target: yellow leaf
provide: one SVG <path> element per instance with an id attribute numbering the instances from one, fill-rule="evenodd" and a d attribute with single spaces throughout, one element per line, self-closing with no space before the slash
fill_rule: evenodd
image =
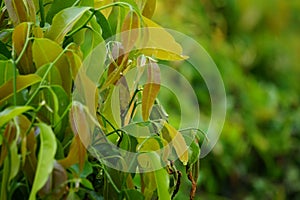
<path id="1" fill-rule="evenodd" d="M 94 5 L 95 9 L 99 9 L 99 8 L 112 3 L 115 1 L 111 0 L 94 0 Z M 108 8 L 101 10 L 102 14 L 107 18 L 108 18 L 112 10 L 112 7 L 108 7 Z"/>
<path id="2" fill-rule="evenodd" d="M 143 20 L 146 28 L 144 33 L 145 37 L 136 45 L 137 49 L 142 53 L 149 56 L 153 56 L 158 59 L 165 60 L 183 60 L 188 58 L 187 56 L 183 56 L 182 53 L 183 51 L 181 46 L 177 43 L 172 35 L 163 28 L 149 19 L 143 16 Z"/>
<path id="3" fill-rule="evenodd" d="M 162 137 L 172 144 L 178 156 L 180 161 L 185 165 L 187 165 L 188 159 L 188 148 L 184 139 L 180 132 L 175 129 L 174 127 L 167 123 L 165 123 L 164 128 L 162 131 Z"/>
<path id="4" fill-rule="evenodd" d="M 142 15 L 148 18 L 151 18 L 153 16 L 156 6 L 156 0 L 147 0 L 145 5 L 144 6 L 142 13 Z"/>
<path id="5" fill-rule="evenodd" d="M 54 62 L 62 52 L 63 50 L 58 44 L 53 41 L 46 38 L 36 38 L 33 43 L 32 48 L 33 59 L 36 66 L 38 68 L 46 64 Z M 68 61 L 65 55 L 62 55 L 57 61 L 55 64 L 60 73 L 61 77 L 63 77 L 63 81 L 62 85 L 68 95 L 71 91 L 71 84 L 72 79 L 71 76 L 71 72 Z"/>

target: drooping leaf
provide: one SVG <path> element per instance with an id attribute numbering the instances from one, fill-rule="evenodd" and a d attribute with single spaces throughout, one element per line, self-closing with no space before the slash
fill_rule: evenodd
<path id="1" fill-rule="evenodd" d="M 21 142 L 21 150 L 22 166 L 24 166 L 26 160 L 27 148 L 27 132 L 29 132 L 29 133 L 34 130 L 31 127 L 31 122 L 23 115 L 18 115 L 16 118 L 16 125 L 18 128 L 18 134 L 20 138 Z"/>
<path id="2" fill-rule="evenodd" d="M 81 45 L 81 50 L 83 54 L 83 58 L 87 58 L 87 57 L 92 51 L 95 48 L 103 41 L 103 38 L 102 38 L 100 33 L 98 33 L 95 31 L 90 29 L 86 29 L 85 32 L 85 37 L 83 43 Z"/>
<path id="3" fill-rule="evenodd" d="M 145 199 L 142 193 L 134 189 L 127 189 L 129 190 L 125 190 L 124 192 L 128 200 L 129 199 L 139 200 L 143 200 Z"/>
<path id="4" fill-rule="evenodd" d="M 152 107 L 159 92 L 160 88 L 160 70 L 158 65 L 154 62 L 149 60 L 149 63 L 147 71 L 148 71 L 148 78 L 147 82 L 144 86 L 142 100 L 142 116 L 144 121 L 148 120 L 150 114 L 152 109 Z"/>
<path id="5" fill-rule="evenodd" d="M 0 113 L 0 127 L 1 127 L 15 117 L 21 114 L 30 110 L 33 110 L 33 108 L 29 106 L 20 106 L 18 107 L 9 107 L 4 110 L 1 112 Z"/>
<path id="6" fill-rule="evenodd" d="M 7 141 L 1 146 L 0 161 L 0 165 L 1 167 L 4 161 L 7 157 L 8 152 L 11 144 L 16 138 L 17 130 L 15 123 L 14 124 L 11 120 L 6 126 L 3 134 L 3 138 Z"/>
<path id="7" fill-rule="evenodd" d="M 168 141 L 173 146 L 180 161 L 185 165 L 187 165 L 189 157 L 188 156 L 188 148 L 186 144 L 185 140 L 179 131 L 177 131 L 174 127 L 167 123 L 166 122 L 164 128 L 162 131 L 162 137 Z"/>
<path id="8" fill-rule="evenodd" d="M 121 37 L 124 48 L 126 54 L 130 52 L 130 51 L 133 47 L 138 39 L 139 35 L 139 31 L 137 30 L 140 26 L 140 22 L 139 17 L 135 12 L 129 12 L 124 21 L 122 26 L 122 30 Z"/>
<path id="9" fill-rule="evenodd" d="M 4 55 L 7 59 L 10 59 L 11 57 L 11 53 L 8 49 L 6 45 L 1 41 L 0 42 L 0 54 Z"/>
<path id="10" fill-rule="evenodd" d="M 142 38 L 140 42 L 136 44 L 136 48 L 142 53 L 149 56 L 153 56 L 158 59 L 165 60 L 180 60 L 187 59 L 187 57 L 182 55 L 183 50 L 181 46 L 177 43 L 172 35 L 163 28 L 151 20 L 145 17 L 143 17 L 143 21 L 145 24 L 145 28 L 144 30 L 146 37 Z"/>
<path id="11" fill-rule="evenodd" d="M 200 148 L 198 144 L 197 145 L 195 141 L 194 141 L 190 144 L 189 149 L 189 154 L 188 167 L 190 167 L 194 165 L 199 159 L 200 153 Z M 189 169 L 188 170 L 189 172 Z"/>
<path id="12" fill-rule="evenodd" d="M 19 92 L 24 89 L 35 84 L 40 82 L 41 80 L 41 79 L 38 75 L 34 74 L 31 74 L 27 75 L 21 75 L 17 76 L 16 81 L 16 86 L 17 92 Z M 13 88 L 13 80 L 11 79 L 8 81 L 0 87 L 0 104 L 2 103 L 9 98 L 14 95 Z"/>
<path id="13" fill-rule="evenodd" d="M 14 122 L 12 122 L 8 124 L 4 133 L 4 136 L 7 141 L 7 143 L 6 144 L 2 146 L 1 153 L 1 163 L 3 159 L 4 161 L 4 174 L 2 177 L 2 182 L 1 180 L 2 185 L 1 190 L 1 198 L 6 198 L 7 195 L 11 192 L 10 190 L 11 188 L 10 183 L 12 179 L 16 176 L 19 170 L 20 164 L 20 157 L 18 154 L 17 142 L 18 136 L 18 131 Z"/>
<path id="14" fill-rule="evenodd" d="M 68 178 L 67 175 L 67 173 L 64 167 L 55 161 L 52 173 L 50 174 L 46 183 L 38 193 L 39 197 L 44 198 L 47 196 L 47 198 L 52 199 L 61 199 L 64 194 L 67 190 L 66 182 Z"/>
<path id="15" fill-rule="evenodd" d="M 50 85 L 62 85 L 62 79 L 60 74 L 56 66 L 53 66 L 50 71 L 46 77 L 46 79 L 45 79 L 48 83 Z M 46 64 L 46 65 L 39 67 L 35 74 L 39 75 L 42 78 L 46 72 L 49 67 L 50 64 Z"/>
<path id="16" fill-rule="evenodd" d="M 171 196 L 168 191 L 169 187 L 169 176 L 167 172 L 162 166 L 161 164 L 159 155 L 154 152 L 148 152 L 139 155 L 138 159 L 140 166 L 141 170 L 146 169 L 152 171 L 147 173 L 153 173 L 154 175 L 155 180 L 152 179 L 154 178 L 148 177 L 150 178 L 146 184 L 149 184 L 150 182 L 154 183 L 154 181 L 157 188 L 157 192 L 158 196 L 159 199 L 170 200 Z M 152 197 L 148 197 L 149 200 Z"/>
<path id="17" fill-rule="evenodd" d="M 30 36 L 31 24 L 26 22 L 24 22 L 15 27 L 12 37 L 13 46 L 17 56 L 22 56 L 19 62 L 18 64 L 18 68 L 21 74 L 27 74 L 35 72 L 35 68 L 33 64 L 32 51 L 32 45 L 31 41 L 28 41 Z M 23 54 L 24 55 L 20 55 L 23 50 L 23 48 L 26 48 Z M 28 42 L 27 46 L 25 46 L 26 42 L 27 40 Z"/>
<path id="18" fill-rule="evenodd" d="M 111 27 L 107 19 L 100 11 L 96 11 L 95 13 L 96 19 L 99 25 L 101 26 L 102 30 L 102 36 L 104 40 L 105 40 L 113 36 L 112 32 Z"/>
<path id="19" fill-rule="evenodd" d="M 142 11 L 142 15 L 148 18 L 151 18 L 153 16 L 156 6 L 156 0 L 146 0 L 146 2 L 144 6 Z"/>
<path id="20" fill-rule="evenodd" d="M 80 167 L 80 170 L 82 170 L 84 165 L 86 153 L 86 149 L 84 145 L 82 143 L 78 134 L 76 134 L 73 139 L 67 157 L 63 159 L 58 161 L 64 168 L 68 168 L 73 165 L 78 163 Z"/>
<path id="21" fill-rule="evenodd" d="M 63 50 L 58 44 L 53 41 L 46 38 L 36 38 L 34 42 L 32 47 L 33 59 L 37 68 L 38 68 L 44 65 L 52 62 L 56 59 L 57 59 L 59 55 Z"/>
<path id="22" fill-rule="evenodd" d="M 18 25 L 19 23 L 26 22 L 31 22 L 35 23 L 35 18 L 36 14 L 35 7 L 33 0 L 25 0 L 27 1 L 19 0 L 4 0 L 5 4 L 9 14 L 10 18 L 14 24 L 14 25 Z"/>
<path id="23" fill-rule="evenodd" d="M 69 64 L 67 59 L 65 55 L 61 55 L 61 54 L 63 50 L 58 44 L 46 38 L 36 38 L 33 44 L 32 49 L 33 55 L 33 59 L 37 68 L 39 68 L 44 65 L 47 64 L 51 63 L 57 60 L 55 64 L 59 72 L 61 77 L 63 77 L 62 85 L 68 95 L 71 91 L 71 83 L 72 85 L 71 69 L 69 68 Z M 57 57 L 62 56 L 59 58 Z"/>
<path id="24" fill-rule="evenodd" d="M 50 24 L 51 24 L 54 16 L 59 12 L 64 9 L 72 6 L 77 0 L 63 0 L 65 1 L 58 0 L 54 0 L 52 3 L 50 8 L 48 12 L 46 17 L 46 21 Z"/>
<path id="25" fill-rule="evenodd" d="M 37 144 L 33 129 L 31 129 L 31 130 L 27 136 L 26 137 L 26 145 L 27 153 L 25 163 L 23 167 L 23 170 L 30 184 L 32 185 L 34 178 L 36 170 L 37 164 L 36 150 Z"/>
<path id="26" fill-rule="evenodd" d="M 10 158 L 11 166 L 10 175 L 8 181 L 10 182 L 17 174 L 19 170 L 20 166 L 20 156 L 18 154 L 17 140 L 15 140 L 11 143 L 10 148 Z"/>
<path id="27" fill-rule="evenodd" d="M 66 55 L 71 71 L 72 76 L 73 80 L 75 80 L 80 67 L 82 66 L 82 60 L 79 55 L 72 51 L 67 51 L 65 55 Z"/>
<path id="28" fill-rule="evenodd" d="M 67 34 L 73 27 L 76 23 L 86 11 L 90 9 L 90 7 L 71 7 L 63 10 L 56 14 L 53 19 L 52 25 L 45 35 L 48 38 L 55 41 L 59 44 L 62 44 L 64 38 Z"/>
<path id="29" fill-rule="evenodd" d="M 54 162 L 55 160 L 54 158 L 57 146 L 54 133 L 53 132 L 51 128 L 47 125 L 43 123 L 42 123 L 37 124 L 37 125 L 40 131 L 40 138 L 41 142 L 39 151 L 37 167 L 35 176 L 29 199 L 31 200 L 35 200 L 37 192 L 41 189 L 46 182 L 53 169 Z"/>
<path id="30" fill-rule="evenodd" d="M 121 78 L 118 83 L 119 96 L 120 104 L 120 111 L 122 124 L 123 126 L 125 125 L 124 123 L 127 107 L 129 106 L 130 98 L 130 94 L 127 82 L 125 77 L 121 77 Z"/>
<path id="31" fill-rule="evenodd" d="M 110 4 L 114 2 L 113 0 L 94 0 L 94 5 L 95 9 L 98 9 L 102 7 L 103 6 Z M 110 14 L 112 10 L 112 7 L 107 7 L 109 8 L 103 9 L 101 11 L 102 13 L 107 19 Z"/>
<path id="32" fill-rule="evenodd" d="M 1 59 L 0 64 L 0 86 L 1 86 L 13 77 L 14 69 L 12 61 L 10 60 L 2 61 Z"/>
<path id="33" fill-rule="evenodd" d="M 121 120 L 120 115 L 121 117 L 120 110 L 120 105 L 118 99 L 119 99 L 117 90 L 114 89 L 114 87 L 111 87 L 108 95 L 105 102 L 104 101 L 103 105 L 101 109 L 101 112 L 105 118 L 105 119 L 109 121 L 112 126 L 117 129 L 121 127 Z M 107 126 L 103 128 L 105 128 L 107 133 L 114 131 L 113 127 L 112 127 L 108 124 L 106 124 Z"/>

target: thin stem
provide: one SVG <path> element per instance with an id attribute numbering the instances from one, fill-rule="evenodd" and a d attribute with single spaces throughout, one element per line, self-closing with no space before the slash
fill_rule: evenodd
<path id="1" fill-rule="evenodd" d="M 99 112 L 97 112 L 107 123 L 111 126 L 115 133 L 117 133 L 119 137 L 122 137 L 118 130 L 119 129 L 116 129 L 112 123 L 108 120 L 107 120 L 105 116 Z M 112 134 L 111 132 L 110 134 Z"/>
<path id="2" fill-rule="evenodd" d="M 13 63 L 13 68 L 14 66 L 13 75 L 13 91 L 14 95 L 13 98 L 14 106 L 18 105 L 17 104 L 17 66 L 14 60 L 12 61 Z"/>
<path id="3" fill-rule="evenodd" d="M 70 38 L 71 37 L 79 31 L 83 29 L 85 27 L 87 27 L 87 25 L 91 19 L 92 19 L 96 12 L 96 10 L 92 10 L 92 14 L 91 15 L 84 24 L 80 27 L 76 29 L 67 35 L 67 38 Z"/>
<path id="4" fill-rule="evenodd" d="M 62 120 L 67 114 L 72 105 L 72 103 L 70 103 L 67 108 L 66 108 L 64 112 L 58 121 L 54 124 L 53 128 L 55 129 L 59 124 Z"/>

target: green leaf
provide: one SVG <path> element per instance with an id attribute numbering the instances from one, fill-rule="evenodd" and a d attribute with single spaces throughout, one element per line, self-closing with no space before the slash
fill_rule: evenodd
<path id="1" fill-rule="evenodd" d="M 113 36 L 113 35 L 110 24 L 106 18 L 100 11 L 96 11 L 95 13 L 96 19 L 99 25 L 101 26 L 102 30 L 102 36 L 104 40 L 105 40 Z"/>
<path id="2" fill-rule="evenodd" d="M 91 29 L 86 29 L 85 32 L 85 37 L 83 43 L 81 45 L 81 50 L 83 54 L 83 58 L 87 58 L 87 56 L 91 53 L 93 49 L 99 45 L 103 40 L 101 34 Z"/>
<path id="3" fill-rule="evenodd" d="M 64 9 L 72 6 L 77 0 L 63 0 L 65 1 L 59 0 L 54 0 L 48 12 L 46 17 L 46 21 L 50 24 L 51 24 L 54 16 L 59 12 Z"/>
<path id="4" fill-rule="evenodd" d="M 64 38 L 67 34 L 73 27 L 76 23 L 86 11 L 90 9 L 90 7 L 71 7 L 63 10 L 58 13 L 54 16 L 52 25 L 48 31 L 46 33 L 46 37 L 57 42 L 58 44 L 62 44 Z"/>
<path id="5" fill-rule="evenodd" d="M 142 100 L 142 116 L 144 121 L 148 120 L 150 114 L 152 109 L 152 107 L 159 92 L 160 88 L 160 70 L 158 65 L 154 62 L 149 60 L 148 71 L 148 78 L 147 82 L 144 86 Z"/>
<path id="6" fill-rule="evenodd" d="M 60 55 L 63 50 L 58 44 L 53 41 L 46 38 L 36 38 L 34 41 L 32 48 L 33 58 L 34 61 L 37 68 L 38 68 L 46 64 L 48 64 L 54 61 Z"/>
<path id="7" fill-rule="evenodd" d="M 195 141 L 194 141 L 190 144 L 189 149 L 189 157 L 188 166 L 191 166 L 199 160 L 200 152 L 200 148 L 198 144 L 197 145 Z"/>
<path id="8" fill-rule="evenodd" d="M 154 152 L 148 152 L 146 153 L 140 154 L 138 158 L 139 163 L 142 169 L 145 168 L 149 170 L 149 169 L 153 169 L 154 176 L 157 189 L 157 192 L 159 199 L 168 200 L 172 199 L 168 191 L 169 187 L 169 176 L 167 172 L 161 165 L 160 159 L 159 155 Z M 148 179 L 153 183 L 154 179 Z M 150 183 L 145 183 L 148 184 Z"/>
<path id="9" fill-rule="evenodd" d="M 80 181 L 81 184 L 85 187 L 91 190 L 94 190 L 93 184 L 87 179 L 86 178 L 82 178 Z"/>
<path id="10" fill-rule="evenodd" d="M 1 127 L 9 121 L 15 117 L 21 114 L 30 110 L 33 110 L 33 108 L 29 106 L 22 106 L 18 107 L 9 107 L 4 110 L 5 111 L 0 112 L 0 127 Z"/>
<path id="11" fill-rule="evenodd" d="M 40 138 L 41 142 L 40 147 L 36 172 L 34 180 L 29 199 L 31 200 L 35 200 L 36 198 L 36 194 L 43 186 L 46 182 L 53 169 L 55 159 L 54 158 L 57 146 L 56 139 L 55 141 L 55 136 L 51 128 L 47 125 L 43 123 L 40 123 L 36 125 L 39 127 L 40 133 Z"/>
<path id="12" fill-rule="evenodd" d="M 0 86 L 7 82 L 9 80 L 13 77 L 14 69 L 13 64 L 11 60 L 7 60 L 3 61 L 1 59 L 0 64 Z"/>
<path id="13" fill-rule="evenodd" d="M 20 156 L 18 154 L 17 140 L 14 140 L 10 146 L 10 157 L 11 155 L 10 159 L 11 165 L 10 173 L 8 181 L 10 182 L 17 174 L 19 170 L 20 166 Z"/>
<path id="14" fill-rule="evenodd" d="M 41 80 L 41 79 L 38 75 L 34 74 L 30 74 L 28 75 L 21 75 L 17 76 L 16 80 L 17 92 L 19 92 L 24 89 L 35 84 L 40 82 Z M 0 104 L 2 103 L 9 98 L 14 95 L 13 88 L 13 81 L 12 79 L 8 81 L 0 87 Z"/>
<path id="15" fill-rule="evenodd" d="M 56 66 L 55 66 L 53 67 L 52 67 L 45 80 L 47 81 L 49 85 L 62 85 L 62 79 L 58 70 Z M 49 67 L 50 64 L 47 64 L 37 69 L 36 74 L 40 76 L 42 78 L 46 72 Z"/>
<path id="16" fill-rule="evenodd" d="M 7 59 L 10 59 L 11 57 L 11 53 L 6 46 L 1 40 L 0 43 L 0 54 L 4 55 Z"/>
<path id="17" fill-rule="evenodd" d="M 124 193 L 125 193 L 127 198 L 125 199 L 132 200 L 143 200 L 145 199 L 142 193 L 136 190 L 130 189 L 132 190 L 125 190 Z"/>

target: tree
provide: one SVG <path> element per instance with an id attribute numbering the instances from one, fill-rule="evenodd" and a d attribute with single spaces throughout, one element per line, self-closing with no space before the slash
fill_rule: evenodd
<path id="1" fill-rule="evenodd" d="M 161 79 L 158 61 L 163 60 L 171 61 L 184 59 L 180 46 L 169 33 L 150 19 L 155 8 L 156 0 L 135 1 L 131 0 L 116 1 L 108 0 L 70 0 L 66 1 L 32 0 L 23 1 L 15 0 L 1 1 L 0 72 L 0 103 L 1 151 L 0 155 L 1 177 L 1 199 L 54 199 L 172 199 L 179 190 L 181 175 L 186 173 L 192 183 L 190 198 L 194 198 L 199 167 L 199 155 L 202 136 L 193 132 L 184 134 L 168 123 L 168 116 L 157 99 Z M 161 46 L 157 37 L 151 37 L 157 32 L 171 46 Z M 178 167 L 185 167 L 186 172 L 178 171 Z M 128 73 L 134 74 L 133 78 L 126 77 Z M 191 146 L 186 143 L 192 137 Z M 144 134 L 142 138 L 138 134 Z"/>

